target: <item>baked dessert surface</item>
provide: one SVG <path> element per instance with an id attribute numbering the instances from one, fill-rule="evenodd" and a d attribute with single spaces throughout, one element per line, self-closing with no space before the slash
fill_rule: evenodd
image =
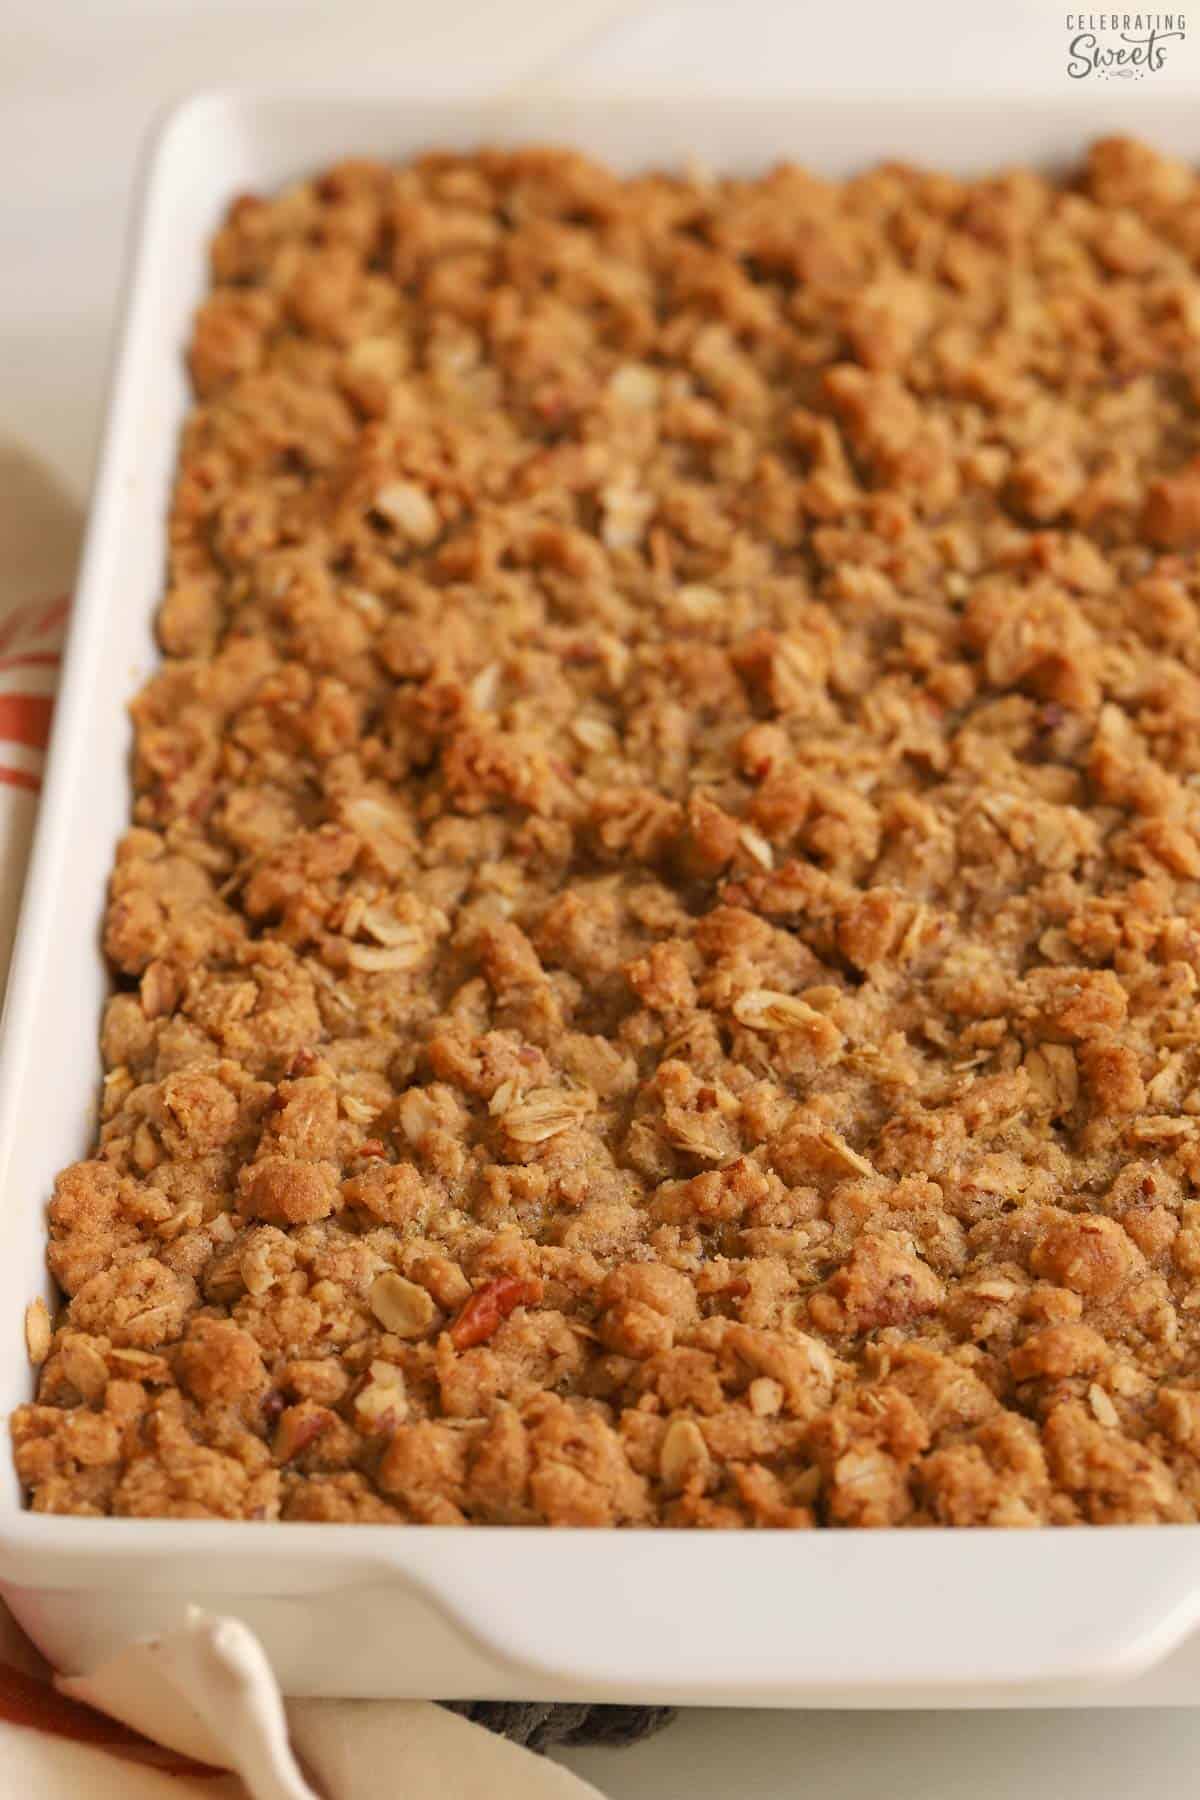
<path id="1" fill-rule="evenodd" d="M 576 156 L 535 150 L 340 167 L 275 199 L 241 198 L 218 235 L 189 357 L 195 389 L 172 503 L 162 668 L 136 700 L 135 815 L 115 864 L 104 939 L 118 982 L 103 1021 L 104 1093 L 94 1156 L 61 1174 L 49 1215 L 62 1315 L 28 1314 L 39 1397 L 12 1418 L 18 1468 L 34 1507 L 55 1512 L 276 1519 L 696 1526 L 1014 1525 L 1195 1520 L 1200 1506 L 1200 654 L 1195 547 L 1200 538 L 1200 187 L 1190 171 L 1130 141 L 1102 142 L 1062 181 L 1019 170 L 975 184 L 892 166 L 839 185 L 784 167 L 756 181 L 617 176 Z"/>

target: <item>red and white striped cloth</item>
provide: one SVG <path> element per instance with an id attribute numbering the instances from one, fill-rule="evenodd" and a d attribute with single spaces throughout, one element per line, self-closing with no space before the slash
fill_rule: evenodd
<path id="1" fill-rule="evenodd" d="M 0 784 L 35 791 L 39 790 L 60 666 L 63 636 L 69 601 L 61 598 L 49 601 L 34 601 L 8 611 L 0 620 Z"/>

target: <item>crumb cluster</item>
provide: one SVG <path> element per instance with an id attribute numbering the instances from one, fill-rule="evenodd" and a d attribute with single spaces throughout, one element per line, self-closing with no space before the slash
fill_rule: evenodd
<path id="1" fill-rule="evenodd" d="M 103 1117 L 92 1157 L 61 1174 L 49 1216 L 61 1315 L 30 1314 L 39 1396 L 12 1419 L 19 1472 L 36 1509 L 70 1513 L 276 1519 L 694 1526 L 1014 1525 L 1196 1520 L 1200 1499 L 1200 182 L 1135 142 L 1107 140 L 1062 181 L 1019 170 L 972 183 L 892 165 L 840 184 L 786 166 L 753 181 L 618 176 L 576 155 L 536 150 L 341 166 L 274 199 L 240 198 L 219 233 L 189 355 L 195 388 L 170 515 L 162 667 L 135 701 L 134 821 L 117 854 L 104 937 L 117 982 L 103 1022 Z"/>

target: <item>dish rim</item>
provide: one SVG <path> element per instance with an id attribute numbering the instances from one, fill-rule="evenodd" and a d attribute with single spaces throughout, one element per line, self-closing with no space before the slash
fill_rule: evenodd
<path id="1" fill-rule="evenodd" d="M 498 1633 L 493 1620 L 513 1586 L 554 1568 L 577 1584 L 583 1565 L 617 1586 L 643 1575 L 651 1545 L 662 1604 L 695 1621 L 694 1593 L 715 1568 L 759 1580 L 768 1543 L 793 1578 L 846 1583 L 861 1597 L 882 1581 L 898 1607 L 918 1604 L 917 1583 L 938 1587 L 935 1616 L 959 1616 L 967 1598 L 978 1613 L 983 1579 L 995 1600 L 1003 1568 L 1018 1582 L 1049 1578 L 1091 1624 L 1086 1634 L 1051 1636 L 1032 1650 L 994 1617 L 995 1643 L 969 1667 L 927 1667 L 927 1677 L 949 1688 L 966 1681 L 1110 1679 L 1150 1666 L 1200 1624 L 1200 1525 L 1040 1528 L 1016 1535 L 993 1527 L 912 1532 L 901 1529 L 738 1532 L 473 1526 L 462 1528 L 223 1521 L 94 1519 L 42 1514 L 0 1506 L 0 1578 L 21 1587 L 113 1589 L 124 1579 L 177 1591 L 181 1564 L 218 1562 L 251 1593 L 301 1593 L 387 1576 L 420 1589 L 493 1653 L 534 1667 L 567 1656 L 555 1592 L 539 1596 L 535 1631 Z M 0 1187 L 18 1122 L 18 1083 L 3 1079 L 23 1053 L 51 947 L 48 898 L 69 873 L 68 801 L 84 767 L 94 708 L 91 691 L 109 593 L 108 568 L 122 524 L 126 470 L 137 435 L 136 363 L 142 337 L 153 330 L 154 268 L 167 249 L 173 165 L 190 135 L 281 114 L 393 106 L 407 119 L 476 121 L 456 135 L 477 142 L 542 99 L 582 120 L 654 117 L 659 128 L 685 116 L 713 135 L 713 119 L 761 117 L 764 103 L 750 93 L 713 99 L 669 90 L 617 99 L 561 87 L 493 98 L 436 93 L 414 103 L 381 86 L 351 84 L 335 90 L 227 87 L 202 90 L 173 105 L 157 123 L 142 158 L 84 547 L 64 652 L 57 710 L 0 1027 Z M 1129 107 L 1089 105 L 1073 93 L 1068 101 L 1003 99 L 1007 119 L 1054 120 L 1078 140 L 1127 121 Z M 913 1663 L 895 1630 L 880 1632 L 873 1685 L 913 1681 Z M 877 127 L 880 102 L 866 94 L 849 101 L 818 96 L 794 101 L 845 126 L 868 111 Z M 956 95 L 938 110 L 954 129 L 977 120 L 982 101 Z M 882 105 L 892 119 L 926 113 L 928 104 L 889 95 Z M 1100 1574 L 1119 1590 L 1119 1603 L 1096 1612 L 1094 1589 Z M 801 1680 L 819 1692 L 822 1676 L 810 1653 Z M 490 1557 L 509 1571 L 499 1590 L 487 1566 Z M 1190 114 L 1186 98 L 1173 97 L 1164 110 Z M 611 1637 L 617 1616 L 610 1606 L 605 1632 Z M 1138 1601 L 1139 1581 L 1154 1603 Z"/>

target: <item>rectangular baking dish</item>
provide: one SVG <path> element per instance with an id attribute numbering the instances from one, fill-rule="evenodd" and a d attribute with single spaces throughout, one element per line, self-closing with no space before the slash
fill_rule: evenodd
<path id="1" fill-rule="evenodd" d="M 0 1581 L 13 1611 L 57 1666 L 77 1673 L 129 1640 L 171 1626 L 190 1602 L 241 1617 L 262 1639 L 287 1692 L 294 1694 L 849 1706 L 1193 1703 L 1200 1690 L 1200 1527 L 943 1532 L 694 1533 L 220 1523 L 62 1518 L 24 1513 L 6 1447 L 0 1453 Z M 1029 103 L 964 101 L 912 108 L 897 100 L 608 101 L 556 93 L 492 103 L 417 102 L 363 92 L 329 98 L 209 94 L 187 102 L 166 122 L 147 167 L 121 343 L 72 624 L 41 815 L 0 1038 L 0 1406 L 8 1411 L 31 1391 L 21 1314 L 34 1295 L 46 1292 L 43 1209 L 58 1168 L 88 1150 L 100 1073 L 96 1029 L 107 982 L 97 936 L 114 843 L 129 815 L 127 701 L 155 662 L 152 622 L 162 583 L 165 510 L 187 393 L 181 350 L 206 278 L 206 242 L 232 195 L 276 186 L 350 152 L 399 158 L 426 148 L 540 140 L 575 145 L 627 169 L 700 157 L 710 167 L 750 172 L 787 156 L 835 175 L 885 157 L 975 171 L 1010 161 L 1060 163 L 1101 132 L 1132 129 L 1175 153 L 1200 153 L 1200 131 L 1187 104 L 1128 97 Z"/>

